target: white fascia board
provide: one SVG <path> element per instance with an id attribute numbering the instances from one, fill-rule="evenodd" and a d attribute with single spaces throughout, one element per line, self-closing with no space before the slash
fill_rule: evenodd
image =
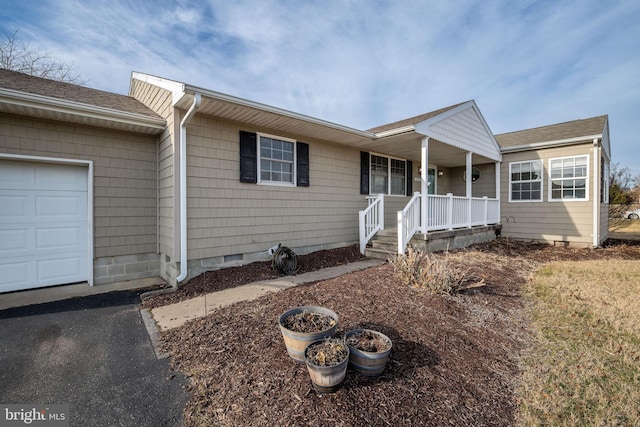
<path id="1" fill-rule="evenodd" d="M 415 130 L 415 126 L 413 125 L 410 125 L 406 126 L 377 133 L 375 133 L 375 137 L 378 139 L 397 135 L 405 133 L 414 132 Z"/>
<path id="2" fill-rule="evenodd" d="M 176 105 L 182 98 L 185 94 L 185 84 L 180 82 L 138 72 L 132 72 L 132 79 L 134 79 L 157 86 L 168 91 L 172 93 L 173 97 L 173 105 Z"/>
<path id="3" fill-rule="evenodd" d="M 526 151 L 534 149 L 551 148 L 582 143 L 591 143 L 595 139 L 601 139 L 603 134 L 594 134 L 585 136 L 569 138 L 565 139 L 548 141 L 521 145 L 501 148 L 501 151 L 504 153 L 516 152 L 521 151 Z"/>
<path id="4" fill-rule="evenodd" d="M 353 128 L 326 121 L 309 116 L 293 112 L 268 105 L 260 103 L 205 89 L 189 85 L 185 85 L 185 94 L 192 95 L 199 92 L 202 96 L 214 99 L 256 109 L 294 119 L 330 128 L 355 135 L 362 138 L 375 139 L 375 134 L 365 131 L 358 130 Z"/>
<path id="5" fill-rule="evenodd" d="M 151 128 L 160 131 L 165 129 L 166 123 L 164 119 L 150 117 L 137 113 L 127 112 L 76 102 L 34 94 L 6 89 L 0 89 L 0 103 L 24 107 L 89 118 Z"/>

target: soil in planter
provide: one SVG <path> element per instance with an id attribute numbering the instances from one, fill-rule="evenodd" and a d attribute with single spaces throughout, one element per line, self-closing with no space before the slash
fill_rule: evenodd
<path id="1" fill-rule="evenodd" d="M 309 312 L 303 312 L 288 316 L 283 321 L 283 326 L 287 329 L 294 332 L 306 333 L 321 332 L 331 328 L 336 324 L 335 320 L 329 316 L 324 314 Z"/>
<path id="2" fill-rule="evenodd" d="M 313 344 L 307 348 L 306 353 L 307 361 L 313 365 L 318 366 L 333 366 L 337 365 L 343 361 L 348 357 L 348 350 L 345 344 L 340 339 L 327 339 L 327 340 Z"/>
<path id="3" fill-rule="evenodd" d="M 380 336 L 369 331 L 363 331 L 349 335 L 346 340 L 347 344 L 361 351 L 376 353 L 381 353 L 390 349 L 392 343 Z"/>

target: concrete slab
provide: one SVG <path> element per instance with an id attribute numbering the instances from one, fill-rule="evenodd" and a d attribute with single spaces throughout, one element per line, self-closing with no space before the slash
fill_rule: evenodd
<path id="1" fill-rule="evenodd" d="M 72 298 L 103 294 L 117 291 L 134 290 L 149 288 L 156 286 L 166 285 L 166 281 L 159 277 L 148 278 L 91 286 L 86 282 L 68 285 L 55 286 L 0 294 L 0 310 L 31 305 L 60 301 Z"/>
<path id="2" fill-rule="evenodd" d="M 220 308 L 242 301 L 250 301 L 272 292 L 276 292 L 302 284 L 326 280 L 360 270 L 380 265 L 385 262 L 377 259 L 370 259 L 366 260 L 327 268 L 294 276 L 287 276 L 276 279 L 256 282 L 241 286 L 200 296 L 181 302 L 152 309 L 151 314 L 161 331 L 178 327 L 190 320 L 202 317 Z"/>

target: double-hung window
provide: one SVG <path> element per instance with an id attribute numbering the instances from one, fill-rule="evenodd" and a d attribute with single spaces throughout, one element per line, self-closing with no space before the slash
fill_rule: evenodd
<path id="1" fill-rule="evenodd" d="M 259 182 L 268 183 L 295 185 L 295 141 L 273 136 L 258 134 L 259 142 L 259 160 L 258 164 L 259 176 Z"/>
<path id="2" fill-rule="evenodd" d="M 549 159 L 549 172 L 550 200 L 555 201 L 578 200 L 588 200 L 588 169 L 589 155 Z"/>
<path id="3" fill-rule="evenodd" d="M 514 162 L 509 164 L 510 174 L 510 201 L 542 201 L 542 161 L 538 160 L 532 160 L 534 161 Z"/>
<path id="4" fill-rule="evenodd" d="M 406 161 L 371 154 L 371 188 L 370 190 L 371 194 L 379 194 L 379 193 L 405 196 L 407 183 L 406 180 L 407 170 Z"/>

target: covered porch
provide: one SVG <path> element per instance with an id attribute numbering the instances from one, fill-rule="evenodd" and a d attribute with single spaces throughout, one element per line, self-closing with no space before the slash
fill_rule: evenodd
<path id="1" fill-rule="evenodd" d="M 423 115 L 370 130 L 377 136 L 369 148 L 376 163 L 380 163 L 379 157 L 387 156 L 391 159 L 406 159 L 406 192 L 404 196 L 393 194 L 392 183 L 387 183 L 390 191 L 382 192 L 370 191 L 384 189 L 370 164 L 369 195 L 365 196 L 368 207 L 359 213 L 360 241 L 361 252 L 365 254 L 368 242 L 384 229 L 387 236 L 391 233 L 398 241 L 394 252 L 403 253 L 411 240 L 417 233 L 420 241 L 429 241 L 432 234 L 446 232 L 450 236 L 458 230 L 460 235 L 469 235 L 469 229 L 478 228 L 495 233 L 495 225 L 500 223 L 500 168 L 501 156 L 499 147 L 474 101 L 469 101 Z"/>

